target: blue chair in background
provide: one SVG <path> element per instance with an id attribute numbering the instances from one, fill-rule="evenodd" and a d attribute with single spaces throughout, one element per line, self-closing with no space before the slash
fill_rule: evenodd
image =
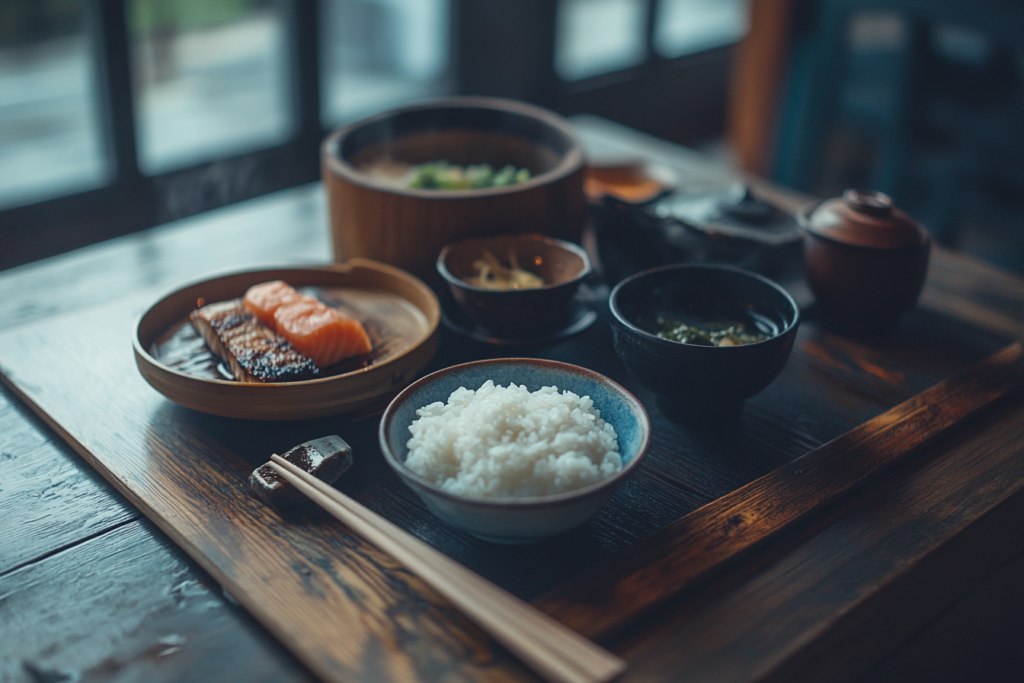
<path id="1" fill-rule="evenodd" d="M 836 125 L 866 130 L 878 150 L 865 184 L 886 192 L 917 211 L 941 241 L 954 242 L 953 228 L 959 216 L 979 204 L 993 206 L 979 187 L 998 175 L 995 185 L 1005 186 L 1011 196 L 1024 185 L 1024 1 L 1017 0 L 818 0 L 794 13 L 794 29 L 775 151 L 774 178 L 783 184 L 809 192 L 820 192 L 825 164 Z M 994 115 L 983 113 L 970 92 L 957 95 L 964 101 L 951 107 L 936 102 L 936 94 L 943 91 L 949 66 L 936 51 L 951 28 L 982 36 L 982 47 L 991 47 L 984 70 L 999 72 L 1005 62 L 997 89 L 1018 90 Z M 881 13 L 898 19 L 900 38 L 898 48 L 852 58 L 849 34 L 854 17 Z M 935 155 L 933 164 L 920 151 L 923 136 L 948 138 L 948 153 Z M 850 86 L 858 71 L 865 72 L 858 90 Z"/>

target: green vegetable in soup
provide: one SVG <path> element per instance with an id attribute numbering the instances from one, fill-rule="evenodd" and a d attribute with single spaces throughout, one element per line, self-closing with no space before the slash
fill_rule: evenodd
<path id="1" fill-rule="evenodd" d="M 496 172 L 489 164 L 471 165 L 464 167 L 451 164 L 444 160 L 420 164 L 413 168 L 413 176 L 408 186 L 415 189 L 456 190 L 477 189 L 506 186 L 527 181 L 531 176 L 527 168 L 516 169 L 513 165 L 507 165 Z"/>
<path id="2" fill-rule="evenodd" d="M 685 324 L 672 318 L 660 316 L 657 321 L 657 329 L 655 333 L 658 337 L 672 341 L 694 345 L 711 346 L 739 346 L 764 341 L 770 336 L 757 331 L 751 331 L 743 322 L 724 320 L 705 323 L 700 327 Z"/>

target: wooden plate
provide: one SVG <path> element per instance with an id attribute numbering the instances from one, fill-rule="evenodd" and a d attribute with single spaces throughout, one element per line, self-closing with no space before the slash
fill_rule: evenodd
<path id="1" fill-rule="evenodd" d="M 305 419 L 355 411 L 392 395 L 413 381 L 435 352 L 439 336 L 440 306 L 434 293 L 421 281 L 399 269 L 358 257 L 342 264 L 257 270 L 235 273 L 188 285 L 159 300 L 139 319 L 133 341 L 135 360 L 142 375 L 155 389 L 176 403 L 203 412 L 226 417 L 271 420 Z M 206 304 L 239 297 L 253 284 L 279 279 L 344 310 L 363 321 L 375 349 L 358 363 L 330 368 L 330 375 L 313 380 L 275 383 L 243 383 L 228 378 L 187 318 L 201 298 Z"/>

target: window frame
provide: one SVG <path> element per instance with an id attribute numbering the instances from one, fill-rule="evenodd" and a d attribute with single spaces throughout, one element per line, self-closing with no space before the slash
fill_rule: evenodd
<path id="1" fill-rule="evenodd" d="M 98 79 L 103 141 L 111 165 L 108 185 L 0 211 L 0 270 L 272 192 L 320 179 L 320 143 L 329 132 L 321 123 L 319 37 L 321 3 L 317 0 L 278 0 L 284 17 L 294 117 L 291 137 L 281 144 L 147 177 L 139 170 L 132 84 L 130 39 L 126 19 L 126 0 L 83 0 L 87 31 L 91 31 Z M 554 70 L 557 3 L 550 0 L 450 0 L 450 73 L 446 78 L 453 93 L 504 97 L 534 102 L 565 115 L 587 112 L 605 117 L 658 136 L 685 143 L 722 134 L 732 51 L 730 46 L 672 59 L 661 58 L 653 48 L 656 0 L 636 0 L 647 4 L 647 61 L 629 69 L 572 82 L 563 81 Z"/>

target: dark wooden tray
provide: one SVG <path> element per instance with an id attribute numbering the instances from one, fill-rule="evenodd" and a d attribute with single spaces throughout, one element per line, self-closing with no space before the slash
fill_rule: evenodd
<path id="1" fill-rule="evenodd" d="M 283 518 L 246 494 L 246 477 L 255 466 L 301 441 L 337 432 L 354 446 L 357 464 L 338 487 L 483 575 L 589 635 L 605 638 L 651 607 L 694 584 L 886 468 L 941 431 L 971 415 L 1019 385 L 1023 373 L 1020 344 L 1006 346 L 1016 325 L 922 307 L 905 318 L 896 336 L 882 342 L 860 343 L 822 330 L 811 319 L 804 322 L 789 365 L 773 385 L 749 402 L 739 426 L 722 430 L 685 428 L 663 418 L 651 396 L 631 381 L 612 351 L 606 311 L 586 333 L 529 355 L 576 363 L 606 374 L 636 393 L 649 407 L 654 424 L 654 442 L 646 464 L 588 526 L 555 540 L 529 547 L 498 547 L 453 531 L 434 519 L 388 470 L 376 447 L 376 414 L 272 424 L 206 416 L 172 404 L 145 384 L 133 364 L 129 342 L 135 318 L 151 303 L 147 295 L 0 333 L 0 365 L 7 385 L 233 595 L 312 670 L 325 680 L 395 680 L 409 677 L 500 680 L 529 679 L 533 676 L 394 562 L 315 509 Z M 445 333 L 431 368 L 512 353 Z"/>

